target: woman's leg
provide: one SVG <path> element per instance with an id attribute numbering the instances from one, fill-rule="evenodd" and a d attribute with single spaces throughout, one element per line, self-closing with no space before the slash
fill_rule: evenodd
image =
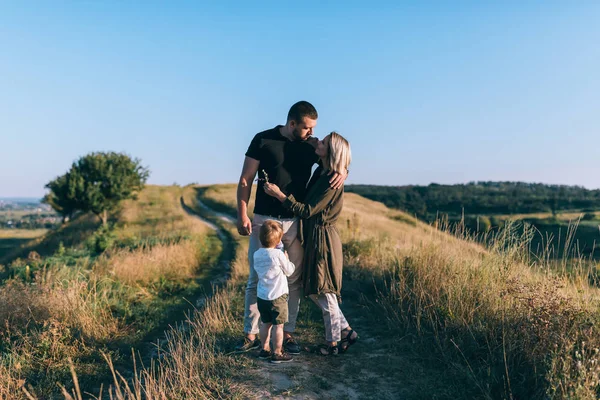
<path id="1" fill-rule="evenodd" d="M 350 326 L 345 317 L 340 308 L 339 310 L 339 306 L 338 304 L 340 323 L 340 327 L 342 331 L 342 332 L 350 328 Z"/>
<path id="2" fill-rule="evenodd" d="M 327 293 L 328 294 L 316 295 L 310 295 L 311 300 L 322 310 L 325 328 L 325 337 L 329 345 L 335 346 L 341 338 L 341 331 L 342 329 L 340 317 L 341 313 L 335 294 Z"/>
<path id="3" fill-rule="evenodd" d="M 350 346 L 355 343 L 358 339 L 358 334 L 350 326 L 346 320 L 345 327 L 342 323 L 341 340 L 339 347 L 341 352 L 345 352 L 348 348 Z"/>

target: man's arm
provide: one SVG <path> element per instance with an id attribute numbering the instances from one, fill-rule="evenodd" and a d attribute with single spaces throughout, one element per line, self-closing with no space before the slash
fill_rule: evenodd
<path id="1" fill-rule="evenodd" d="M 237 192 L 237 210 L 238 214 L 237 223 L 237 227 L 239 235 L 247 236 L 252 233 L 252 226 L 247 214 L 248 204 L 251 194 L 252 184 L 259 167 L 259 161 L 247 156 L 246 155 L 244 162 L 242 171 L 238 185 Z"/>

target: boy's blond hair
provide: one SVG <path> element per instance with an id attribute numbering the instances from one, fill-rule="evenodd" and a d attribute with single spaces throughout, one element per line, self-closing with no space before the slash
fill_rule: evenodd
<path id="1" fill-rule="evenodd" d="M 260 229 L 259 238 L 262 245 L 266 248 L 273 248 L 281 241 L 283 234 L 283 230 L 281 224 L 273 220 L 266 220 L 263 224 Z"/>
<path id="2" fill-rule="evenodd" d="M 351 150 L 349 142 L 341 135 L 334 131 L 330 133 L 329 150 L 329 154 L 326 167 L 331 171 L 339 173 L 346 173 L 351 162 Z"/>

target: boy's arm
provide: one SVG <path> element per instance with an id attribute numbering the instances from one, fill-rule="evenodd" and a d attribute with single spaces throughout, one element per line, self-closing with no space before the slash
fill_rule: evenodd
<path id="1" fill-rule="evenodd" d="M 280 266 L 285 276 L 289 276 L 293 273 L 295 269 L 295 266 L 282 252 L 279 258 L 280 262 Z"/>

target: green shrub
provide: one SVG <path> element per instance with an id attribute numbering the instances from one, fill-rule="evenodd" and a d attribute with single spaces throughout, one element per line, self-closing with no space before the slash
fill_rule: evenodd
<path id="1" fill-rule="evenodd" d="M 490 230 L 492 226 L 492 223 L 490 218 L 486 216 L 480 216 L 479 219 L 479 231 L 486 232 Z"/>
<path id="2" fill-rule="evenodd" d="M 591 221 L 596 219 L 596 217 L 595 213 L 593 213 L 587 212 L 589 213 L 585 213 L 582 218 L 583 221 Z"/>
<path id="3" fill-rule="evenodd" d="M 108 225 L 102 225 L 86 242 L 86 246 L 88 250 L 92 253 L 96 254 L 100 254 L 112 247 L 117 239 L 112 226 Z"/>

